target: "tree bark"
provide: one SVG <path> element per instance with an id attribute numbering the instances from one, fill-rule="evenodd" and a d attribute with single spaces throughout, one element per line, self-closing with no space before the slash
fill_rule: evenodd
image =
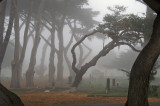
<path id="1" fill-rule="evenodd" d="M 148 96 L 149 78 L 150 74 L 153 67 L 160 53 L 160 19 L 160 14 L 158 13 L 156 18 L 154 22 L 153 31 L 151 38 L 149 42 L 140 53 L 135 62 L 132 68 L 130 76 L 129 89 L 128 94 L 128 98 L 125 106 L 149 106 L 148 103 Z"/>
<path id="2" fill-rule="evenodd" d="M 80 72 L 76 73 L 76 75 L 73 83 L 72 86 L 73 87 L 77 88 L 82 80 L 82 78 L 85 73 L 83 73 L 87 71 L 87 69 L 85 69 L 82 73 L 82 69 Z"/>
<path id="3" fill-rule="evenodd" d="M 8 90 L 0 83 L 0 106 L 24 106 L 24 105 L 21 100 L 17 95 L 13 93 Z"/>

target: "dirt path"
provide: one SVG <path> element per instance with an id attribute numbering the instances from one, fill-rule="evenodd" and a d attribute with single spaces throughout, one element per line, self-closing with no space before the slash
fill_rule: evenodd
<path id="1" fill-rule="evenodd" d="M 62 104 L 94 104 L 111 103 L 125 103 L 126 101 L 126 97 L 102 97 L 98 96 L 90 97 L 86 94 L 70 93 L 36 93 L 32 94 L 23 94 L 19 95 L 25 105 L 25 106 L 34 105 L 45 105 Z M 149 98 L 149 101 L 152 102 L 160 102 L 160 98 Z"/>

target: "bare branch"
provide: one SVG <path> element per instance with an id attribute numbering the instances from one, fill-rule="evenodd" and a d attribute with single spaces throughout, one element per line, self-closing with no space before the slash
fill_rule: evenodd
<path id="1" fill-rule="evenodd" d="M 50 42 L 48 41 L 49 39 L 48 40 L 41 34 L 40 33 L 41 38 L 51 47 L 52 46 Z M 55 52 L 58 53 L 59 52 L 55 47 Z"/>

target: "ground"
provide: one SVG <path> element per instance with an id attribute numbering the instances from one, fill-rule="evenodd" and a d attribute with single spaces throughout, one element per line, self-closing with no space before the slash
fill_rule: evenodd
<path id="1" fill-rule="evenodd" d="M 97 96 L 85 94 L 79 93 L 32 93 L 30 94 L 21 94 L 19 95 L 23 102 L 24 102 L 25 106 L 43 105 L 52 104 L 89 104 L 106 103 L 124 103 L 126 101 L 126 97 L 111 97 Z M 160 98 L 149 98 L 149 101 L 152 102 L 160 102 Z"/>
<path id="2" fill-rule="evenodd" d="M 25 105 L 26 106 L 46 105 L 55 104 L 85 104 L 112 103 L 125 103 L 128 90 L 128 79 L 120 78 L 116 78 L 116 83 L 118 83 L 118 86 L 111 86 L 111 90 L 106 94 L 106 79 L 95 79 L 92 81 L 89 79 L 83 79 L 83 80 L 79 86 L 77 92 L 78 93 L 64 93 L 65 91 L 70 89 L 70 85 L 68 85 L 67 80 L 66 78 L 65 82 L 66 81 L 64 85 L 60 87 L 56 87 L 54 90 L 48 83 L 48 80 L 44 78 L 40 78 L 42 79 L 35 80 L 35 86 L 32 88 L 26 88 L 25 85 L 25 81 L 23 80 L 21 84 L 21 88 L 19 89 L 10 89 L 10 79 L 3 80 L 3 85 L 13 92 L 17 94 L 21 98 Z M 149 99 L 150 102 L 160 102 L 160 89 L 157 89 L 157 91 L 155 90 L 151 90 L 153 91 L 151 92 L 156 91 L 154 94 L 158 94 L 156 96 L 154 95 L 149 95 L 150 98 Z M 159 85 L 159 81 L 158 79 L 155 83 Z"/>

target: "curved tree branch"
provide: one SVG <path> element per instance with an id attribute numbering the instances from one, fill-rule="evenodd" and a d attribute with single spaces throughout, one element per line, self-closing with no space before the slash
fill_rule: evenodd
<path id="1" fill-rule="evenodd" d="M 77 42 L 72 48 L 71 51 L 73 59 L 72 66 L 72 68 L 75 72 L 76 74 L 79 70 L 76 68 L 77 58 L 76 60 L 75 48 L 80 44 L 88 37 L 100 31 L 95 30 L 94 31 L 82 37 L 82 39 Z"/>

